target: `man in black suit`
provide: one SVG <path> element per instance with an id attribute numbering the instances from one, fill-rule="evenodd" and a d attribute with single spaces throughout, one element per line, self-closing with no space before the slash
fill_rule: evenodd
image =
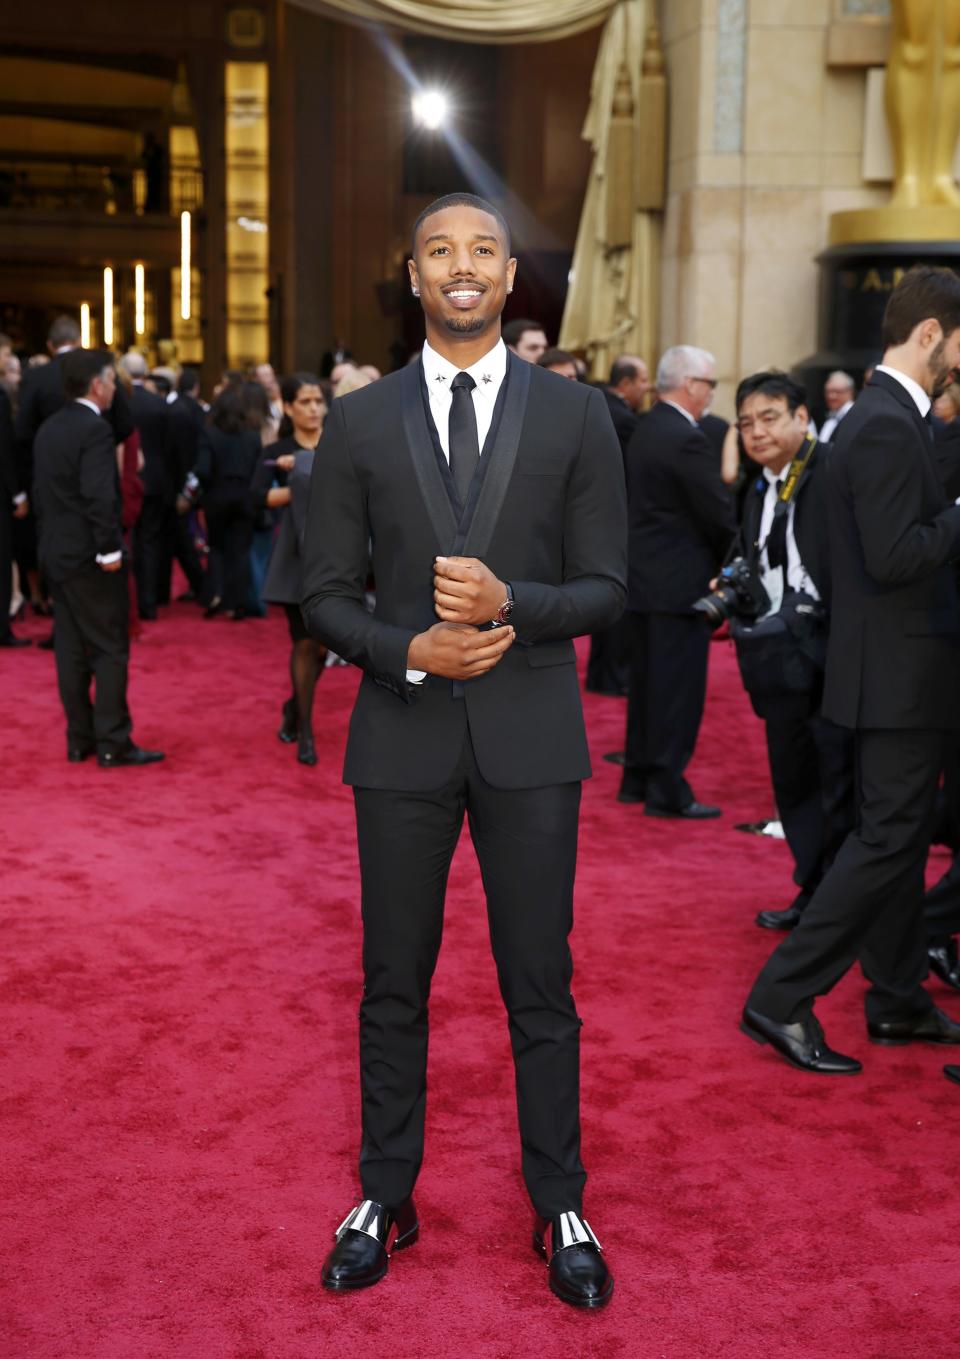
<path id="1" fill-rule="evenodd" d="M 646 802 L 646 816 L 700 819 L 720 816 L 719 809 L 698 803 L 684 774 L 695 748 L 705 699 L 710 633 L 702 615 L 693 611 L 694 602 L 705 594 L 736 532 L 732 498 L 721 480 L 719 462 L 698 424 L 716 387 L 715 361 L 707 351 L 680 345 L 665 352 L 657 369 L 658 402 L 639 424 L 626 453 L 629 515 L 628 614 L 633 635 L 624 773 L 618 800 L 625 802 Z"/>
<path id="2" fill-rule="evenodd" d="M 608 385 L 603 389 L 614 426 L 625 458 L 627 448 L 639 422 L 650 387 L 649 372 L 645 361 L 638 356 L 624 354 L 615 359 L 611 366 Z"/>
<path id="3" fill-rule="evenodd" d="M 134 568 L 140 617 L 149 621 L 156 621 L 158 604 L 170 602 L 170 574 L 177 532 L 176 496 L 181 488 L 177 483 L 174 451 L 170 439 L 167 402 L 144 386 L 148 365 L 141 354 L 131 351 L 120 360 L 131 382 L 131 404 L 134 422 L 139 434 L 143 461 L 144 497 L 140 515 L 134 530 Z"/>
<path id="4" fill-rule="evenodd" d="M 514 1054 L 524 1177 L 537 1217 L 534 1245 L 548 1257 L 551 1288 L 568 1303 L 595 1308 L 609 1299 L 613 1285 L 598 1244 L 583 1219 L 578 1084 L 580 1023 L 570 994 L 572 905 L 580 784 L 590 774 L 572 638 L 612 622 L 624 606 L 625 504 L 621 454 L 600 392 L 507 355 L 499 317 L 515 271 L 506 224 L 494 207 L 470 195 L 452 195 L 426 208 L 415 228 L 410 280 L 425 313 L 427 340 L 420 362 L 333 403 L 317 454 L 304 543 L 303 610 L 313 635 L 365 671 L 351 723 L 344 778 L 355 788 L 364 922 L 364 989 L 360 1019 L 363 1138 L 359 1163 L 364 1201 L 349 1215 L 323 1268 L 323 1285 L 336 1290 L 373 1284 L 387 1272 L 387 1247 L 412 1244 L 419 1230 L 411 1196 L 422 1158 L 426 1083 L 428 993 L 440 943 L 446 877 L 466 812 L 482 870 L 493 945 Z M 371 616 L 363 599 L 371 540 L 378 601 Z"/>
<path id="5" fill-rule="evenodd" d="M 15 648 L 29 646 L 30 640 L 16 637 L 10 625 L 13 553 L 13 518 L 26 513 L 26 498 L 20 480 L 14 445 L 14 432 L 10 400 L 5 390 L 0 385 L 0 647 Z"/>
<path id="6" fill-rule="evenodd" d="M 826 1074 L 856 1074 L 861 1063 L 829 1049 L 813 1010 L 815 998 L 830 991 L 858 957 L 872 985 L 865 998 L 868 1036 L 877 1043 L 960 1042 L 960 1027 L 934 1007 L 922 984 L 927 972 L 927 940 L 922 908 L 923 876 L 946 732 L 960 728 L 960 608 L 952 562 L 960 553 L 960 506 L 948 504 L 938 477 L 927 419 L 932 399 L 960 363 L 960 279 L 949 270 L 920 266 L 909 271 L 890 295 L 883 322 L 884 360 L 838 430 L 831 457 L 828 499 L 833 618 L 827 654 L 823 716 L 856 733 L 857 821 L 798 923 L 761 970 L 742 1013 L 743 1031 L 803 1069 Z"/>
<path id="7" fill-rule="evenodd" d="M 194 540 L 189 511 L 189 502 L 180 498 L 188 476 L 194 471 L 200 434 L 205 422 L 205 411 L 199 400 L 200 380 L 196 369 L 184 368 L 179 378 L 176 400 L 167 403 L 169 457 L 172 465 L 171 473 L 176 490 L 173 529 L 173 554 L 183 570 L 189 589 L 186 597 L 201 601 L 204 596 L 204 577 Z M 169 574 L 166 579 L 169 590 Z"/>
<path id="8" fill-rule="evenodd" d="M 809 682 L 805 692 L 776 687 L 781 671 L 771 665 L 750 696 L 755 710 L 765 723 L 771 778 L 780 819 L 795 863 L 794 879 L 801 891 L 786 910 L 762 910 L 756 924 L 768 929 L 792 929 L 853 824 L 853 746 L 851 734 L 820 716 L 823 684 L 822 656 L 826 641 L 830 589 L 825 490 L 827 449 L 808 433 L 810 417 L 804 389 L 783 372 L 763 371 L 742 380 L 737 391 L 738 428 L 747 454 L 762 470 L 746 494 L 741 536 L 745 561 L 758 572 L 770 601 L 763 618 L 779 615 L 790 628 L 797 619 L 809 620 L 803 639 Z M 745 655 L 744 680 L 749 693 L 753 676 Z M 788 634 L 783 645 L 794 646 Z"/>
<path id="9" fill-rule="evenodd" d="M 96 751 L 99 766 L 108 768 L 152 763 L 163 758 L 161 753 L 139 749 L 131 740 L 132 725 L 127 703 L 128 595 L 122 548 L 122 504 L 114 436 L 105 417 L 115 397 L 116 373 L 109 352 L 76 350 L 64 359 L 62 374 L 66 404 L 42 424 L 34 443 L 34 499 L 39 527 L 40 564 L 49 582 L 56 609 L 55 649 L 59 689 L 67 719 L 68 760 L 79 763 Z M 90 701 L 90 680 L 95 678 L 95 702 Z"/>

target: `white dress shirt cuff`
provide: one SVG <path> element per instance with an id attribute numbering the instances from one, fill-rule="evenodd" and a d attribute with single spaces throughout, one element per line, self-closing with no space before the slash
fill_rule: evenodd
<path id="1" fill-rule="evenodd" d="M 414 684 L 420 684 L 425 680 L 427 672 L 423 672 L 418 670 L 408 670 L 406 672 L 406 678 L 409 683 Z"/>
<path id="2" fill-rule="evenodd" d="M 122 559 L 122 550 L 116 551 L 104 554 L 97 554 L 95 559 L 98 565 L 110 565 Z"/>
<path id="3" fill-rule="evenodd" d="M 26 492 L 20 492 L 13 497 L 13 502 L 14 506 L 18 506 L 26 502 L 28 497 Z"/>

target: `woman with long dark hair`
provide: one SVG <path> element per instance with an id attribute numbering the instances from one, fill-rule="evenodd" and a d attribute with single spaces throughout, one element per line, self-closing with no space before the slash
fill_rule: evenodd
<path id="1" fill-rule="evenodd" d="M 211 601 L 204 616 L 211 617 L 222 610 L 235 620 L 245 618 L 251 590 L 249 556 L 253 530 L 249 488 L 261 451 L 260 434 L 249 426 L 241 392 L 234 386 L 227 386 L 217 397 L 211 412 L 210 424 L 201 431 L 198 446 L 196 474 L 203 488 L 203 500 L 211 551 L 222 565 L 222 597 Z"/>
<path id="2" fill-rule="evenodd" d="M 282 379 L 280 386 L 284 415 L 280 439 L 266 450 L 257 471 L 252 487 L 255 508 L 284 509 L 263 589 L 263 598 L 284 605 L 291 641 L 289 665 L 293 693 L 283 705 L 279 739 L 287 743 L 298 742 L 298 760 L 310 766 L 317 764 L 312 719 L 315 686 L 324 666 L 325 648 L 309 636 L 299 607 L 300 531 L 305 516 L 309 477 L 327 408 L 318 377 L 300 371 Z"/>

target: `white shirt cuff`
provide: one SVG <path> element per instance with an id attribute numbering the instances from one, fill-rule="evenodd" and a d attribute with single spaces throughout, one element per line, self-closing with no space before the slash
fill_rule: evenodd
<path id="1" fill-rule="evenodd" d="M 20 492 L 13 497 L 13 503 L 16 507 L 26 502 L 28 498 L 26 492 Z"/>
<path id="2" fill-rule="evenodd" d="M 425 680 L 427 672 L 416 670 L 411 670 L 407 669 L 406 674 L 407 682 L 414 684 L 420 684 Z"/>
<path id="3" fill-rule="evenodd" d="M 98 565 L 110 565 L 122 559 L 122 549 L 108 554 L 97 554 L 95 559 Z"/>

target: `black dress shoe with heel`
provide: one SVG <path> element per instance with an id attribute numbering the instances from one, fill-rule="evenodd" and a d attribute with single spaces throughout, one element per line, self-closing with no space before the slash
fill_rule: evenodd
<path id="1" fill-rule="evenodd" d="M 304 765 L 315 766 L 318 762 L 312 733 L 301 731 L 298 740 L 298 761 Z"/>
<path id="2" fill-rule="evenodd" d="M 960 961 L 956 939 L 949 936 L 944 943 L 933 945 L 928 948 L 929 966 L 931 971 L 948 986 L 960 992 Z"/>
<path id="3" fill-rule="evenodd" d="M 594 1309 L 604 1306 L 612 1297 L 614 1282 L 603 1256 L 602 1247 L 587 1223 L 576 1212 L 565 1212 L 552 1219 L 536 1218 L 532 1246 L 547 1262 L 550 1289 L 560 1299 L 574 1306 Z"/>
<path id="4" fill-rule="evenodd" d="M 769 1044 L 792 1065 L 802 1070 L 818 1074 L 837 1075 L 852 1075 L 862 1071 L 862 1064 L 855 1059 L 833 1051 L 827 1046 L 821 1025 L 812 1013 L 799 1021 L 788 1023 L 778 1022 L 746 1006 L 742 1014 L 740 1030 L 758 1044 Z"/>
<path id="5" fill-rule="evenodd" d="M 394 1211 L 375 1201 L 365 1200 L 350 1212 L 335 1234 L 335 1245 L 324 1262 L 321 1273 L 321 1285 L 332 1292 L 370 1287 L 386 1277 L 391 1254 L 415 1244 L 419 1236 L 419 1223 L 412 1197 Z"/>
<path id="6" fill-rule="evenodd" d="M 277 733 L 278 739 L 285 744 L 291 744 L 297 740 L 299 728 L 299 722 L 296 704 L 294 699 L 287 699 L 282 706 L 282 721 Z"/>
<path id="7" fill-rule="evenodd" d="M 915 1042 L 929 1042 L 941 1044 L 960 1044 L 960 1024 L 956 1023 L 935 1006 L 921 1015 L 893 1021 L 880 1021 L 868 1022 L 868 1036 L 874 1044 L 889 1046 L 900 1046 Z"/>

